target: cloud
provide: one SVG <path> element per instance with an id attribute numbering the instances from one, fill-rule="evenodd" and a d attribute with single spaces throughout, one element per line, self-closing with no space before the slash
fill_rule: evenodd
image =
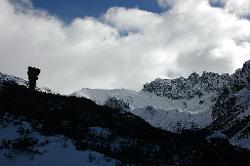
<path id="1" fill-rule="evenodd" d="M 239 16 L 248 16 L 250 13 L 250 1 L 248 0 L 211 0 L 209 1 L 213 4 L 221 4 L 224 8 L 225 9 L 229 12 L 235 14 Z"/>
<path id="2" fill-rule="evenodd" d="M 158 77 L 165 78 L 169 76 L 185 76 L 195 71 L 200 73 L 204 70 L 219 72 L 232 72 L 250 58 L 250 21 L 230 12 L 226 9 L 212 7 L 207 0 L 170 0 L 164 1 L 171 5 L 171 8 L 162 13 L 154 13 L 137 9 L 111 8 L 100 18 L 87 17 L 83 18 L 77 18 L 68 24 L 50 15 L 46 11 L 34 10 L 28 0 L 22 1 L 30 5 L 18 5 L 7 0 L 0 0 L 0 31 L 1 35 L 0 42 L 0 71 L 20 76 L 26 78 L 26 69 L 29 64 L 40 67 L 42 71 L 38 81 L 40 86 L 47 86 L 62 93 L 70 93 L 83 87 L 96 88 L 120 88 L 141 89 L 143 84 Z"/>
<path id="3" fill-rule="evenodd" d="M 166 8 L 173 5 L 174 4 L 174 0 L 157 0 L 158 3 L 160 7 L 165 8 Z"/>
<path id="4" fill-rule="evenodd" d="M 196 0 L 196 2 L 203 1 L 209 1 L 209 3 L 213 6 L 220 7 L 227 11 L 228 12 L 234 14 L 238 16 L 249 16 L 250 14 L 250 1 L 248 0 Z M 186 2 L 182 0 L 157 0 L 158 3 L 160 7 L 165 8 L 172 7 L 176 5 L 177 4 L 181 4 L 183 5 L 188 2 Z"/>
<path id="5" fill-rule="evenodd" d="M 103 18 L 104 18 L 104 22 L 113 26 L 119 31 L 122 32 L 143 32 L 161 21 L 161 16 L 157 14 L 141 10 L 135 9 L 129 9 L 118 7 L 120 8 L 114 7 L 107 11 Z"/>

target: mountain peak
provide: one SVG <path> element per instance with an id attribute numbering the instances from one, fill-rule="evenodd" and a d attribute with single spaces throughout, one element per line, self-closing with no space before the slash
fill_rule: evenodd
<path id="1" fill-rule="evenodd" d="M 220 91 L 223 87 L 225 85 L 229 83 L 227 82 L 230 82 L 231 77 L 227 74 L 225 74 L 221 75 L 216 73 L 210 72 L 205 72 L 204 71 L 202 75 L 200 75 L 194 72 L 187 78 L 182 77 L 174 79 L 159 79 L 159 78 L 151 82 L 144 85 L 143 91 L 154 93 L 159 96 L 165 96 L 169 98 L 175 99 L 186 98 L 193 98 L 193 97 L 202 95 L 206 93 L 216 93 Z"/>
<path id="2" fill-rule="evenodd" d="M 250 60 L 248 61 L 247 61 L 243 64 L 242 71 L 243 72 L 249 74 L 250 74 Z"/>

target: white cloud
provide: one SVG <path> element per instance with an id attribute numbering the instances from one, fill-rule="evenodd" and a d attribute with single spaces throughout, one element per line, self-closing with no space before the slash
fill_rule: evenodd
<path id="1" fill-rule="evenodd" d="M 226 11 L 236 15 L 239 16 L 246 16 L 250 15 L 250 1 L 248 0 L 196 0 L 196 2 L 203 1 L 208 1 L 216 6 L 220 6 L 226 10 Z M 175 6 L 176 4 L 180 4 L 185 5 L 183 4 L 188 3 L 184 1 L 186 0 L 157 0 L 158 4 L 163 8 L 166 8 Z"/>
<path id="2" fill-rule="evenodd" d="M 219 3 L 223 4 L 224 8 L 229 12 L 235 14 L 239 16 L 246 16 L 250 14 L 250 1 L 248 0 L 209 0 L 213 3 Z"/>
<path id="3" fill-rule="evenodd" d="M 136 9 L 132 9 L 120 8 L 115 7 L 110 9 L 109 9 L 105 15 L 104 14 L 104 19 L 105 23 L 112 25 L 110 26 L 115 26 L 116 29 L 122 32 L 124 31 L 127 32 L 143 32 L 161 21 L 161 19 L 160 15 L 153 13 L 141 10 Z"/>
<path id="4" fill-rule="evenodd" d="M 237 68 L 241 66 L 244 61 L 250 58 L 250 24 L 249 20 L 239 18 L 238 16 L 230 13 L 224 8 L 212 8 L 207 0 L 169 0 L 165 1 L 171 4 L 172 8 L 164 13 L 159 14 L 136 9 L 114 8 L 109 9 L 101 18 L 77 18 L 66 26 L 61 20 L 51 16 L 45 12 L 32 9 L 32 7 L 18 7 L 18 12 L 8 0 L 0 0 L 0 31 L 1 35 L 0 42 L 0 71 L 17 75 L 22 77 L 26 77 L 26 69 L 28 65 L 33 65 L 41 68 L 42 70 L 39 80 L 39 85 L 44 85 L 64 93 L 69 93 L 82 87 L 99 88 L 123 88 L 140 89 L 144 83 L 152 80 L 158 77 L 167 77 L 169 73 L 176 76 L 189 74 L 193 71 L 201 72 L 204 70 L 220 72 L 232 72 Z"/>

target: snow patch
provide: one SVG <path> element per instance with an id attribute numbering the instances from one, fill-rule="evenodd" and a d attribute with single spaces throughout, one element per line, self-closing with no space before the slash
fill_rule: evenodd
<path id="1" fill-rule="evenodd" d="M 17 140 L 20 136 L 19 130 L 22 128 L 26 130 L 31 128 L 30 123 L 23 121 L 19 121 L 19 123 L 15 123 L 14 121 L 9 121 L 5 127 L 0 127 L 0 165 L 3 166 L 46 166 L 44 165 L 51 166 L 57 165 L 60 166 L 84 166 L 82 165 L 91 166 L 114 166 L 119 162 L 116 160 L 99 153 L 92 151 L 78 151 L 70 140 L 62 136 L 45 137 L 34 131 L 31 131 L 30 136 L 39 141 L 38 147 L 34 147 L 42 153 L 40 154 L 30 154 L 26 152 L 18 151 L 14 151 L 9 148 L 3 146 L 2 142 Z M 102 128 L 96 127 L 89 129 L 96 134 L 107 135 L 108 131 Z"/>

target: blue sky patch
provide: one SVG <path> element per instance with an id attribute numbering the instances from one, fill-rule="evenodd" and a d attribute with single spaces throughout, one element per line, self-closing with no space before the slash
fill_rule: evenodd
<path id="1" fill-rule="evenodd" d="M 140 9 L 159 13 L 163 11 L 163 9 L 159 7 L 156 0 L 32 0 L 34 7 L 39 9 L 43 9 L 47 11 L 52 15 L 54 15 L 67 22 L 69 22 L 73 19 L 77 17 L 83 17 L 87 16 L 98 17 L 105 13 L 109 8 L 114 7 L 138 8 Z"/>

